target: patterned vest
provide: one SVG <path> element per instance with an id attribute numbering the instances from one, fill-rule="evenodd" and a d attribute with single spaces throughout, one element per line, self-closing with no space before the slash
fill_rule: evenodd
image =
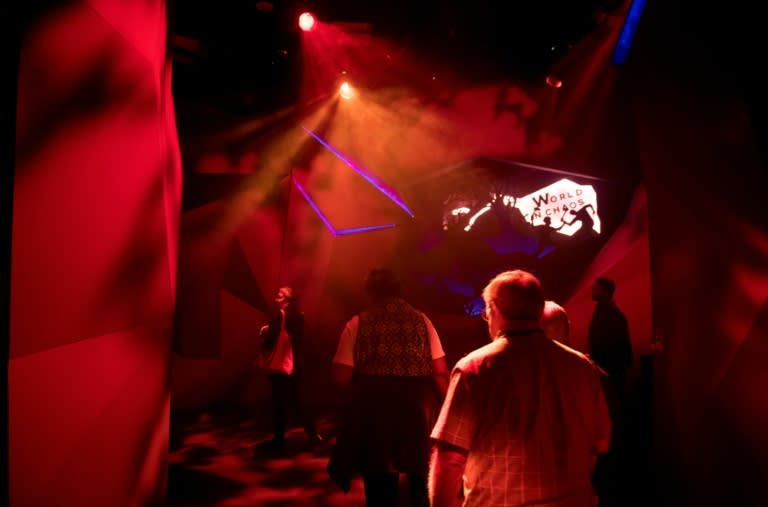
<path id="1" fill-rule="evenodd" d="M 388 299 L 362 312 L 359 316 L 359 323 L 354 352 L 355 369 L 360 373 L 370 375 L 419 376 L 427 376 L 432 374 L 432 361 L 427 328 L 422 314 L 416 310 L 402 299 Z"/>

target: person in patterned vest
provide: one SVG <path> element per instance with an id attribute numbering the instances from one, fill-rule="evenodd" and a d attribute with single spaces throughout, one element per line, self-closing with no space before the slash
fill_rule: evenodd
<path id="1" fill-rule="evenodd" d="M 428 506 L 427 483 L 430 447 L 429 433 L 447 388 L 449 371 L 440 339 L 430 319 L 402 298 L 400 284 L 393 272 L 385 267 L 371 270 L 365 281 L 365 290 L 371 305 L 347 322 L 341 335 L 332 365 L 332 376 L 335 383 L 348 388 L 348 398 L 340 430 L 328 466 L 330 477 L 345 491 L 349 491 L 351 478 L 362 475 L 367 506 L 397 506 L 400 473 L 407 475 L 410 495 L 410 505 L 414 507 Z"/>

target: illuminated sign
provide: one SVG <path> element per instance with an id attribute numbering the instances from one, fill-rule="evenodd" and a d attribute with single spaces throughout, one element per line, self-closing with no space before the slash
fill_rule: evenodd
<path id="1" fill-rule="evenodd" d="M 579 185 L 567 179 L 563 179 L 530 194 L 518 198 L 515 204 L 528 222 L 535 226 L 542 225 L 548 225 L 564 235 L 571 236 L 583 227 L 591 229 L 598 235 L 601 231 L 601 223 L 598 213 L 596 192 L 591 185 Z"/>
<path id="2" fill-rule="evenodd" d="M 598 214 L 597 195 L 592 185 L 581 185 L 567 179 L 562 179 L 529 194 L 519 197 L 507 195 L 491 194 L 491 200 L 474 211 L 464 205 L 451 210 L 452 217 L 469 216 L 468 222 L 464 227 L 465 232 L 471 230 L 477 220 L 488 211 L 500 200 L 503 207 L 518 209 L 524 220 L 535 227 L 546 226 L 563 235 L 570 236 L 583 229 L 583 233 L 597 234 L 601 233 L 601 222 Z"/>

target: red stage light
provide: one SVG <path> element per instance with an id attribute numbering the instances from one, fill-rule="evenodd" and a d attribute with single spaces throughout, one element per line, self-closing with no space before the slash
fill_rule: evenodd
<path id="1" fill-rule="evenodd" d="M 298 23 L 300 28 L 304 31 L 310 31 L 314 27 L 315 23 L 315 18 L 312 14 L 308 12 L 303 12 L 299 17 Z"/>
<path id="2" fill-rule="evenodd" d="M 551 75 L 548 75 L 545 80 L 547 85 L 554 88 L 560 88 L 563 84 L 561 80 Z"/>

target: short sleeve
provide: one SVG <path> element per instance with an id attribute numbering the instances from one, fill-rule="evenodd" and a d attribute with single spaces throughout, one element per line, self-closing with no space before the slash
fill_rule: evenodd
<path id="1" fill-rule="evenodd" d="M 341 364 L 350 366 L 354 366 L 354 349 L 357 336 L 358 323 L 359 317 L 355 316 L 347 322 L 341 334 L 335 355 L 333 359 L 333 363 Z"/>
<path id="2" fill-rule="evenodd" d="M 431 434 L 432 439 L 444 442 L 464 449 L 469 450 L 473 441 L 477 426 L 476 412 L 473 406 L 467 374 L 457 367 L 452 371 L 450 384 L 436 423 Z"/>
<path id="3" fill-rule="evenodd" d="M 612 427 L 611 407 L 608 406 L 608 397 L 615 394 L 612 392 L 613 386 L 608 383 L 608 377 L 595 366 L 597 381 L 593 391 L 593 395 L 595 410 L 594 414 L 596 425 L 595 443 L 593 445 L 593 451 L 597 454 L 606 453 L 611 443 Z M 615 399 L 611 403 L 618 403 Z M 614 406 L 614 409 L 618 407 Z"/>
<path id="4" fill-rule="evenodd" d="M 437 359 L 445 356 L 440 339 L 436 330 L 430 319 L 426 315 L 422 314 L 424 321 L 426 325 L 427 331 L 429 338 L 429 343 L 431 355 L 431 359 Z"/>

